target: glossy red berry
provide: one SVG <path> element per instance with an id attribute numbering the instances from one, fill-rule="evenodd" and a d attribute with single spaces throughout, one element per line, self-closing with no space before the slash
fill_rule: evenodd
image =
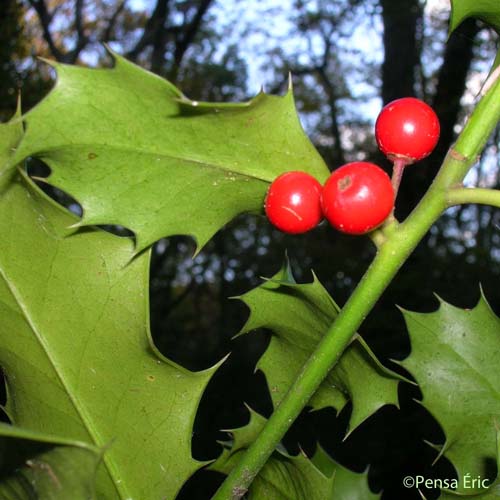
<path id="1" fill-rule="evenodd" d="M 409 97 L 395 100 L 384 107 L 378 116 L 375 127 L 375 133 L 378 147 L 390 160 L 403 159 L 409 164 L 424 158 L 432 152 L 438 142 L 440 131 L 440 125 L 437 115 L 431 107 L 419 99 Z"/>
<path id="2" fill-rule="evenodd" d="M 322 186 L 315 178 L 305 172 L 291 171 L 283 174 L 276 178 L 269 187 L 265 203 L 265 211 L 271 223 L 283 232 L 294 234 L 303 233 L 315 227 L 322 220 L 321 202 L 320 202 Z"/>
<path id="3" fill-rule="evenodd" d="M 391 213 L 394 203 L 394 192 L 389 175 L 376 165 L 368 162 L 353 162 L 340 167 L 331 174 L 323 189 L 322 196 L 322 203 L 323 213 L 333 227 L 343 232 L 351 234 L 363 234 L 370 231 L 380 225 Z"/>

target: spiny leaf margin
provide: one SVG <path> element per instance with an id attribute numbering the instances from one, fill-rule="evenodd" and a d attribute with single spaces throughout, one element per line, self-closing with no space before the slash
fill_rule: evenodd
<path id="1" fill-rule="evenodd" d="M 481 292 L 479 302 L 474 309 L 459 309 L 439 298 L 440 306 L 435 312 L 423 313 L 402 310 L 409 334 L 412 349 L 410 355 L 400 363 L 411 373 L 421 388 L 423 395 L 422 405 L 437 419 L 444 431 L 446 438 L 444 445 L 432 445 L 440 451 L 438 456 L 445 455 L 457 469 L 460 484 L 458 492 L 462 494 L 480 493 L 480 490 L 463 489 L 462 483 L 466 473 L 476 477 L 485 477 L 485 460 L 496 456 L 496 439 L 495 422 L 500 418 L 500 381 L 497 367 L 500 354 L 500 321 Z"/>
<path id="2" fill-rule="evenodd" d="M 115 237 L 94 227 L 83 230 L 67 229 L 76 219 L 43 193 L 20 172 L 12 178 L 0 197 L 0 227 L 5 237 L 0 240 L 0 361 L 6 377 L 8 394 L 6 410 L 14 424 L 31 431 L 47 433 L 107 449 L 97 473 L 97 497 L 109 499 L 133 497 L 148 498 L 163 495 L 174 496 L 188 477 L 204 464 L 193 459 L 191 453 L 192 428 L 200 397 L 217 366 L 203 372 L 192 373 L 159 355 L 151 341 L 148 325 L 148 299 L 149 251 L 135 257 L 131 240 Z"/>
<path id="3" fill-rule="evenodd" d="M 297 500 L 301 499 L 316 500 L 335 499 L 339 498 L 351 500 L 379 500 L 381 495 L 373 493 L 370 489 L 368 483 L 368 471 L 361 473 L 354 472 L 342 466 L 336 462 L 318 445 L 313 456 L 308 458 L 303 452 L 296 456 L 289 455 L 283 447 L 275 451 L 260 473 L 252 483 L 247 494 L 249 499 Z M 250 420 L 246 426 L 228 431 L 233 435 L 233 442 L 225 444 L 221 455 L 210 469 L 228 474 L 232 469 L 250 444 L 254 441 L 264 426 L 267 420 L 250 408 Z"/>
<path id="4" fill-rule="evenodd" d="M 28 129 L 13 161 L 19 163 L 30 155 L 48 163 L 52 173 L 46 180 L 75 198 L 84 208 L 80 225 L 115 224 L 129 228 L 135 233 L 137 253 L 162 237 L 185 233 L 196 239 L 198 251 L 215 232 L 240 213 L 261 213 L 268 184 L 285 171 L 302 169 L 324 182 L 330 172 L 300 126 L 291 89 L 282 97 L 261 93 L 246 103 L 202 103 L 188 99 L 170 83 L 113 53 L 114 67 L 102 69 L 92 69 L 53 63 L 57 73 L 56 85 L 46 98 L 24 117 Z"/>
<path id="5" fill-rule="evenodd" d="M 250 316 L 238 335 L 248 334 L 255 330 L 263 328 L 271 331 L 271 342 L 258 362 L 256 369 L 260 369 L 265 374 L 273 403 L 277 407 L 288 389 L 293 383 L 304 363 L 316 347 L 337 315 L 339 308 L 314 274 L 312 283 L 296 284 L 287 261 L 284 266 L 273 278 L 266 280 L 258 287 L 236 298 L 244 302 L 250 310 Z M 361 337 L 356 335 L 337 364 L 310 401 L 310 405 L 314 410 L 330 406 L 339 411 L 352 399 L 353 407 L 348 430 L 348 434 L 384 405 L 389 404 L 398 406 L 398 383 L 404 378 L 382 365 Z M 371 381 L 370 385 L 366 384 L 367 378 Z"/>

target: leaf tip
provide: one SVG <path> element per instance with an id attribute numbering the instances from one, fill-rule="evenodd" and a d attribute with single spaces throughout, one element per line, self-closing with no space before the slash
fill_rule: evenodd
<path id="1" fill-rule="evenodd" d="M 18 118 L 22 115 L 21 108 L 22 108 L 21 104 L 22 99 L 21 98 L 21 92 L 19 89 L 17 96 L 16 104 L 16 108 L 13 118 Z"/>
<path id="2" fill-rule="evenodd" d="M 424 443 L 426 444 L 436 451 L 438 451 L 438 453 L 431 465 L 434 466 L 445 453 L 448 450 L 449 446 L 448 440 L 442 445 L 434 443 L 428 440 L 423 439 Z"/>
<path id="3" fill-rule="evenodd" d="M 407 313 L 411 313 L 411 311 L 397 304 L 395 304 L 395 306 L 404 316 Z"/>
<path id="4" fill-rule="evenodd" d="M 252 329 L 247 327 L 248 321 L 243 325 L 243 326 L 236 334 L 232 336 L 230 340 L 232 341 L 250 332 L 251 330 Z"/>
<path id="5" fill-rule="evenodd" d="M 439 306 L 441 306 L 447 302 L 436 292 L 433 292 L 434 297 L 436 298 L 439 303 Z"/>
<path id="6" fill-rule="evenodd" d="M 116 53 L 111 47 L 109 43 L 107 42 L 103 42 L 103 45 L 106 51 L 110 56 L 114 57 L 114 56 Z"/>
<path id="7" fill-rule="evenodd" d="M 108 42 L 103 42 L 103 45 L 107 54 L 111 57 L 112 67 L 115 68 L 121 64 L 122 63 L 126 63 L 133 64 L 123 56 L 121 55 L 112 48 Z"/>
<path id="8" fill-rule="evenodd" d="M 57 61 L 43 57 L 44 56 L 37 56 L 37 59 L 45 63 L 53 68 L 56 68 L 59 64 Z"/>

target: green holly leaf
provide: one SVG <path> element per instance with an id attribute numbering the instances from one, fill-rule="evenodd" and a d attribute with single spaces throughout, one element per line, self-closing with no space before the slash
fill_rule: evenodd
<path id="1" fill-rule="evenodd" d="M 486 477 L 485 464 L 486 458 L 495 458 L 497 450 L 495 421 L 500 421 L 500 375 L 498 369 L 498 361 L 500 354 L 500 320 L 492 311 L 483 296 L 473 310 L 456 308 L 442 301 L 438 310 L 432 313 L 403 312 L 411 340 L 411 354 L 401 363 L 415 378 L 423 393 L 423 405 L 431 412 L 441 425 L 446 435 L 446 443 L 438 449 L 456 466 L 460 482 L 458 492 L 471 494 L 481 489 L 463 487 L 463 479 L 467 473 L 473 477 Z"/>
<path id="2" fill-rule="evenodd" d="M 451 10 L 450 25 L 449 30 L 451 34 L 464 20 L 471 17 L 480 19 L 491 26 L 500 34 L 500 3 L 496 0 L 451 0 Z"/>
<path id="3" fill-rule="evenodd" d="M 90 500 L 95 499 L 95 476 L 97 466 L 102 457 L 102 452 L 84 443 L 57 438 L 0 423 L 0 497 L 4 500 L 42 499 L 47 500 Z"/>
<path id="4" fill-rule="evenodd" d="M 223 447 L 222 452 L 215 462 L 211 464 L 208 468 L 226 474 L 230 473 L 235 464 L 235 461 L 241 457 L 240 452 L 246 450 L 255 440 L 266 424 L 267 419 L 262 416 L 249 407 L 248 408 L 250 415 L 249 421 L 245 426 L 233 429 L 226 429 L 225 431 L 231 434 L 232 438 L 230 441 L 219 442 Z"/>
<path id="5" fill-rule="evenodd" d="M 17 112 L 11 121 L 7 123 L 0 123 L 0 197 L 5 186 L 9 184 L 13 175 L 15 175 L 15 166 L 11 161 L 17 147 L 23 136 L 23 125 L 20 119 L 20 107 L 18 106 Z"/>
<path id="6" fill-rule="evenodd" d="M 147 251 L 136 257 L 133 243 L 127 238 L 119 238 L 94 228 L 68 229 L 77 219 L 47 197 L 23 175 L 17 174 L 0 195 L 0 362 L 5 374 L 8 392 L 6 411 L 14 424 L 22 428 L 82 442 L 106 451 L 97 473 L 96 496 L 107 500 L 124 499 L 174 498 L 186 479 L 203 464 L 194 460 L 190 454 L 193 423 L 200 398 L 215 368 L 202 372 L 192 373 L 163 358 L 153 346 L 148 328 L 148 301 L 149 255 Z"/>
<path id="7" fill-rule="evenodd" d="M 28 156 L 35 156 L 47 163 L 53 171 L 47 181 L 78 199 L 83 207 L 82 225 L 97 224 L 119 224 L 135 232 L 137 253 L 161 237 L 185 233 L 196 239 L 198 248 L 202 247 L 218 229 L 242 212 L 261 212 L 268 185 L 281 173 L 291 170 L 303 170 L 324 181 L 330 173 L 300 126 L 291 91 L 282 97 L 261 93 L 249 102 L 230 104 L 202 103 L 189 100 L 171 84 L 114 54 L 115 66 L 111 69 L 92 69 L 56 64 L 57 84 L 51 93 L 26 116 L 27 132 L 15 158 L 16 163 Z"/>
<path id="8" fill-rule="evenodd" d="M 276 500 L 296 500 L 300 499 L 317 500 L 375 500 L 380 499 L 380 494 L 373 493 L 369 488 L 367 478 L 367 473 L 357 473 L 343 467 L 331 459 L 319 446 L 314 456 L 310 459 L 302 455 L 295 457 L 285 457 L 281 455 L 275 455 L 274 459 L 269 461 L 251 485 L 248 497 L 251 500 L 271 499 Z"/>
<path id="9" fill-rule="evenodd" d="M 380 494 L 375 494 L 369 489 L 367 473 L 356 473 L 335 462 L 322 448 L 318 446 L 315 455 L 309 458 L 303 454 L 296 456 L 291 456 L 282 449 L 274 453 L 252 483 L 247 494 L 247 498 L 257 500 L 265 499 L 280 500 L 375 500 L 380 499 Z M 221 455 L 215 463 L 210 466 L 211 469 L 228 474 L 240 459 L 245 450 L 256 438 L 266 423 L 266 419 L 250 409 L 250 419 L 248 424 L 241 428 L 231 430 L 233 437 L 232 443 L 227 443 Z"/>
<path id="10" fill-rule="evenodd" d="M 242 427 L 229 430 L 233 437 L 233 441 L 231 446 L 231 450 L 233 453 L 248 448 L 253 443 L 264 427 L 267 422 L 267 419 L 247 406 L 250 413 L 250 418 L 248 424 Z"/>
<path id="11" fill-rule="evenodd" d="M 382 496 L 373 492 L 369 489 L 367 472 L 357 473 L 350 470 L 333 461 L 324 451 L 320 447 L 311 459 L 303 455 L 293 456 L 285 456 L 280 453 L 273 454 L 251 485 L 245 497 L 251 500 L 271 499 L 276 500 L 300 500 L 304 499 L 313 500 L 379 500 Z M 242 456 L 243 450 L 231 456 L 227 465 L 229 471 Z M 323 466 L 328 465 L 328 473 L 318 467 L 318 462 Z"/>
<path id="12" fill-rule="evenodd" d="M 302 284 L 295 283 L 286 265 L 274 278 L 265 282 L 260 286 L 239 297 L 249 308 L 251 313 L 240 334 L 246 333 L 259 328 L 265 328 L 272 331 L 270 345 L 259 361 L 257 367 L 264 372 L 274 405 L 277 406 L 296 378 L 303 365 L 316 347 L 338 313 L 338 307 L 315 276 L 312 283 Z M 361 337 L 356 336 L 335 367 L 322 384 L 311 400 L 310 405 L 316 409 L 332 405 L 339 412 L 350 399 L 354 405 L 349 428 L 351 432 L 366 419 L 381 407 L 387 404 L 398 405 L 397 387 L 401 377 L 385 367 L 380 363 Z"/>
<path id="13" fill-rule="evenodd" d="M 449 31 L 450 35 L 460 24 L 468 18 L 472 17 L 482 20 L 493 28 L 500 36 L 500 3 L 496 0 L 451 0 L 451 13 Z M 496 68 L 500 63 L 500 49 L 497 53 L 492 69 Z"/>
<path id="14" fill-rule="evenodd" d="M 471 484 L 473 480 L 480 481 L 484 481 L 485 486 L 487 486 L 487 490 L 483 491 L 483 493 L 475 494 L 468 494 L 463 491 L 461 492 L 454 490 L 447 489 L 440 492 L 439 500 L 455 500 L 466 499 L 468 498 L 472 500 L 498 500 L 500 497 L 500 476 L 492 483 L 483 477 L 474 478 L 472 475 L 468 475 L 467 480 Z M 499 431 L 497 427 L 496 431 L 497 453 L 496 462 L 497 460 L 497 468 L 500 463 L 500 446 Z M 421 495 L 424 500 L 426 500 L 425 496 Z"/>
<path id="15" fill-rule="evenodd" d="M 468 494 L 464 492 L 462 493 L 455 492 L 452 490 L 443 491 L 439 497 L 439 500 L 459 500 L 463 499 L 478 500 L 496 500 L 500 499 L 500 483 L 497 480 L 486 492 L 478 494 Z"/>

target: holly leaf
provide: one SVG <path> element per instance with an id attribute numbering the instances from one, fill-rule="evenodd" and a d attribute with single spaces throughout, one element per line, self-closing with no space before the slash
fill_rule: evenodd
<path id="1" fill-rule="evenodd" d="M 248 423 L 244 426 L 232 429 L 226 429 L 225 432 L 231 433 L 232 439 L 228 441 L 219 442 L 223 447 L 222 452 L 215 462 L 209 465 L 209 469 L 226 474 L 230 473 L 236 462 L 241 456 L 240 452 L 245 451 L 255 440 L 265 426 L 267 419 L 256 412 L 251 408 L 247 406 L 250 416 Z"/>
<path id="2" fill-rule="evenodd" d="M 16 113 L 12 119 L 7 123 L 0 123 L 0 197 L 5 186 L 9 184 L 13 175 L 15 175 L 15 164 L 12 164 L 11 159 L 15 152 L 17 147 L 23 136 L 23 125 L 20 119 L 20 107 L 19 104 Z"/>
<path id="3" fill-rule="evenodd" d="M 314 456 L 310 459 L 302 454 L 295 457 L 285 457 L 281 455 L 275 455 L 274 459 L 269 461 L 251 485 L 247 498 L 257 500 L 263 499 L 284 500 L 306 499 L 311 500 L 375 500 L 380 499 L 380 494 L 373 493 L 369 488 L 367 478 L 367 473 L 357 473 L 343 467 L 331 459 L 319 446 Z"/>
<path id="4" fill-rule="evenodd" d="M 500 321 L 482 295 L 477 305 L 473 310 L 457 308 L 441 300 L 439 309 L 432 313 L 403 312 L 410 337 L 412 349 L 410 355 L 401 363 L 415 378 L 423 393 L 422 404 L 431 412 L 441 425 L 446 435 L 446 444 L 437 447 L 456 467 L 459 479 L 459 492 L 469 495 L 482 490 L 478 488 L 465 488 L 463 482 L 465 475 L 486 478 L 485 462 L 489 458 L 495 458 L 497 451 L 495 421 L 500 421 L 500 375 L 498 369 L 498 361 L 500 354 Z"/>
<path id="5" fill-rule="evenodd" d="M 498 500 L 500 497 L 500 476 L 492 483 L 484 477 L 474 477 L 470 474 L 467 474 L 467 480 L 471 483 L 474 481 L 483 481 L 487 489 L 478 494 L 469 494 L 449 489 L 443 489 L 439 497 L 439 500 L 459 500 L 464 498 L 468 498 L 472 500 Z M 500 448 L 499 429 L 496 428 L 497 455 L 496 457 L 497 469 L 500 462 Z M 426 500 L 425 496 L 421 494 L 423 500 Z"/>
<path id="6" fill-rule="evenodd" d="M 460 24 L 468 18 L 477 18 L 489 25 L 500 35 L 500 3 L 496 0 L 451 0 L 451 13 L 449 31 L 450 34 L 457 29 Z M 500 65 L 500 50 L 499 50 L 493 63 L 492 70 Z"/>
<path id="7" fill-rule="evenodd" d="M 463 499 L 476 500 L 496 500 L 500 499 L 500 483 L 497 481 L 486 491 L 479 494 L 473 494 L 459 493 L 452 490 L 443 491 L 439 497 L 439 500 L 459 500 Z M 473 478 L 469 478 L 471 482 Z"/>
<path id="8" fill-rule="evenodd" d="M 106 450 L 97 473 L 96 496 L 107 500 L 130 498 L 174 498 L 184 481 L 203 464 L 194 460 L 191 454 L 191 441 L 193 422 L 202 393 L 216 367 L 203 372 L 192 373 L 162 357 L 153 346 L 148 328 L 148 301 L 149 253 L 145 252 L 135 257 L 133 243 L 127 238 L 119 238 L 94 228 L 68 229 L 76 219 L 46 196 L 21 174 L 16 174 L 0 195 L 0 362 L 5 375 L 8 393 L 6 411 L 14 424 L 25 429 L 81 442 Z"/>
<path id="9" fill-rule="evenodd" d="M 44 434 L 34 432 L 0 423 L 0 497 L 4 500 L 27 500 L 31 499 L 56 500 L 90 500 L 95 498 L 95 475 L 97 466 L 102 456 L 100 451 L 84 443 L 62 439 Z"/>
<path id="10" fill-rule="evenodd" d="M 451 33 L 466 19 L 471 17 L 480 19 L 495 29 L 500 34 L 500 3 L 496 0 L 451 0 L 451 12 L 449 32 Z"/>
<path id="11" fill-rule="evenodd" d="M 309 458 L 303 454 L 296 456 L 291 456 L 282 449 L 274 453 L 252 483 L 247 494 L 248 499 L 295 500 L 299 499 L 318 500 L 375 500 L 380 499 L 380 494 L 375 494 L 369 489 L 367 472 L 363 473 L 356 473 L 335 462 L 319 445 L 314 456 Z M 248 424 L 241 428 L 231 430 L 233 440 L 230 446 L 226 445 L 221 455 L 215 463 L 210 466 L 211 469 L 228 474 L 240 459 L 245 450 L 256 438 L 266 423 L 266 419 L 250 409 L 250 419 Z"/>
<path id="12" fill-rule="evenodd" d="M 248 102 L 229 104 L 203 103 L 190 100 L 170 83 L 113 54 L 115 64 L 112 69 L 93 69 L 55 64 L 58 77 L 55 88 L 43 101 L 25 116 L 28 130 L 14 160 L 18 162 L 28 156 L 38 157 L 49 165 L 52 172 L 47 181 L 76 198 L 83 207 L 81 225 L 118 224 L 131 229 L 136 235 L 136 253 L 160 238 L 176 234 L 192 235 L 200 249 L 218 229 L 242 212 L 261 212 L 267 187 L 279 174 L 291 170 L 303 170 L 324 181 L 330 173 L 300 126 L 291 91 L 281 98 L 261 93 Z"/>
<path id="13" fill-rule="evenodd" d="M 439 500 L 458 500 L 462 499 L 479 500 L 496 500 L 500 499 L 500 481 L 498 477 L 492 484 L 487 479 L 485 484 L 490 486 L 480 494 L 466 494 L 473 488 L 468 488 L 460 492 L 453 490 L 443 490 L 439 496 Z M 479 481 L 485 480 L 485 477 L 474 477 L 469 474 L 466 478 L 472 486 L 474 480 Z M 497 468 L 500 463 L 498 455 L 497 456 Z"/>
<path id="14" fill-rule="evenodd" d="M 272 330 L 271 340 L 268 348 L 258 362 L 257 368 L 264 372 L 274 405 L 278 405 L 289 388 L 295 380 L 302 367 L 332 323 L 340 310 L 314 274 L 312 283 L 296 284 L 287 265 L 278 274 L 258 287 L 239 297 L 250 308 L 250 317 L 239 334 L 244 334 L 260 328 Z M 360 336 L 356 336 L 346 350 L 333 370 L 327 377 L 311 400 L 310 405 L 316 410 L 330 405 L 340 411 L 350 399 L 354 403 L 349 428 L 349 433 L 381 407 L 388 404 L 398 405 L 397 384 L 402 378 L 382 365 Z"/>

